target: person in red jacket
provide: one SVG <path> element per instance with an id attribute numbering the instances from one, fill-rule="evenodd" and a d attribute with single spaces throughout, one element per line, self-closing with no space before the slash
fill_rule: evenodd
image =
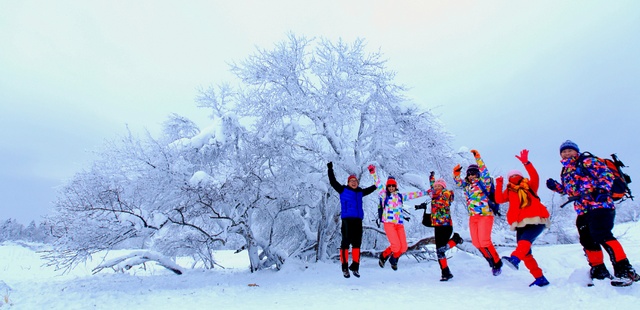
<path id="1" fill-rule="evenodd" d="M 495 199 L 497 203 L 509 203 L 506 219 L 511 229 L 516 231 L 517 246 L 510 256 L 501 257 L 504 264 L 517 270 L 521 260 L 536 280 L 528 286 L 545 286 L 549 284 L 548 280 L 544 277 L 542 269 L 538 265 L 532 254 L 531 247 L 536 238 L 550 225 L 549 219 L 550 215 L 547 209 L 541 202 L 537 194 L 539 187 L 539 176 L 535 168 L 528 158 L 529 150 L 523 149 L 517 157 L 523 164 L 530 178 L 525 178 L 521 172 L 517 170 L 510 171 L 507 176 L 508 182 L 506 189 L 502 190 L 504 181 L 502 176 L 496 178 L 496 184 Z"/>

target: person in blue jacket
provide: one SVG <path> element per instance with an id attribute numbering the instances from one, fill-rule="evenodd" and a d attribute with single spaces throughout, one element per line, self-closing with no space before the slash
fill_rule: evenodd
<path id="1" fill-rule="evenodd" d="M 342 185 L 336 180 L 333 169 L 333 163 L 329 162 L 327 165 L 330 184 L 340 195 L 341 211 L 341 233 L 342 237 L 340 251 L 340 259 L 342 267 L 343 275 L 346 279 L 350 277 L 349 269 L 352 271 L 354 276 L 359 277 L 360 248 L 363 234 L 362 221 L 364 216 L 363 203 L 363 197 L 374 192 L 377 186 L 373 185 L 363 189 L 359 186 L 359 182 L 355 174 L 349 175 L 347 181 L 347 185 Z M 349 247 L 352 246 L 352 262 L 349 266 Z"/>

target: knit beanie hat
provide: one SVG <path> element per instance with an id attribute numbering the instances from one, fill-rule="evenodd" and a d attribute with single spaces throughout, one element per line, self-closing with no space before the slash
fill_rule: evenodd
<path id="1" fill-rule="evenodd" d="M 479 173 L 479 166 L 476 164 L 472 164 L 468 166 L 467 171 L 467 175 L 474 174 L 478 175 Z"/>
<path id="2" fill-rule="evenodd" d="M 523 174 L 518 170 L 514 170 L 516 169 L 509 171 L 507 175 L 507 179 L 511 178 L 512 176 L 517 175 L 523 177 Z"/>
<path id="3" fill-rule="evenodd" d="M 390 176 L 387 181 L 385 186 L 394 185 L 397 187 L 397 183 L 394 177 L 392 176 Z"/>
<path id="4" fill-rule="evenodd" d="M 348 183 L 351 179 L 355 179 L 357 182 L 358 180 L 356 176 L 357 175 L 352 174 L 353 175 L 349 175 L 347 182 Z"/>
<path id="5" fill-rule="evenodd" d="M 439 179 L 434 182 L 434 186 L 436 185 L 440 185 L 444 188 L 446 188 L 446 184 L 444 179 Z"/>
<path id="6" fill-rule="evenodd" d="M 560 149 L 560 153 L 566 149 L 572 149 L 579 153 L 580 152 L 579 148 L 577 144 L 570 140 L 567 140 L 561 144 Z"/>

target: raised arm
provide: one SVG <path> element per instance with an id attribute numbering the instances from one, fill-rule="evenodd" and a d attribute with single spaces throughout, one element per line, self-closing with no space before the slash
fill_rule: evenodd
<path id="1" fill-rule="evenodd" d="M 453 175 L 456 186 L 461 187 L 464 185 L 460 176 L 460 175 L 462 168 L 460 164 L 457 164 L 453 169 Z"/>
<path id="2" fill-rule="evenodd" d="M 374 185 L 372 185 L 363 189 L 362 191 L 364 196 L 368 195 L 375 191 L 377 187 L 376 187 L 375 183 Z M 369 173 L 371 174 L 375 173 L 375 167 L 372 165 L 368 166 Z"/>
<path id="3" fill-rule="evenodd" d="M 484 162 L 481 157 L 480 153 L 476 150 L 471 150 L 471 152 L 474 156 L 476 162 L 478 166 L 479 172 L 479 178 L 481 182 L 483 182 L 486 188 L 490 188 L 491 184 L 491 177 L 487 168 Z"/>
<path id="4" fill-rule="evenodd" d="M 369 164 L 368 169 L 374 180 L 374 185 L 381 193 L 384 189 L 383 185 L 382 183 L 377 176 L 375 166 Z"/>
<path id="5" fill-rule="evenodd" d="M 327 164 L 328 172 L 328 176 L 330 184 L 338 193 L 342 193 L 343 189 L 344 191 L 344 186 L 342 185 L 336 180 L 333 169 L 333 164 L 334 163 L 330 162 L 328 163 Z"/>
<path id="6" fill-rule="evenodd" d="M 433 189 L 433 188 L 435 181 L 435 172 L 433 171 L 431 171 L 429 177 L 430 188 Z"/>
<path id="7" fill-rule="evenodd" d="M 508 192 L 505 190 L 503 190 L 503 186 L 504 180 L 502 176 L 500 176 L 495 179 L 496 184 L 495 187 L 495 201 L 500 204 L 508 201 Z"/>

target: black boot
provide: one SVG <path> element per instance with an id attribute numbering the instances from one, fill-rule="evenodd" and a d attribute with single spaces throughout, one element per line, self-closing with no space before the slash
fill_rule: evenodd
<path id="1" fill-rule="evenodd" d="M 354 276 L 359 278 L 360 277 L 359 270 L 359 263 L 357 262 L 351 262 L 353 263 L 349 266 L 349 270 L 351 270 Z"/>
<path id="2" fill-rule="evenodd" d="M 453 278 L 453 275 L 451 273 L 449 268 L 448 267 L 444 267 L 446 268 L 442 269 L 442 275 L 440 281 L 447 281 L 452 278 Z"/>
<path id="3" fill-rule="evenodd" d="M 494 264 L 492 268 L 492 272 L 493 276 L 499 276 L 501 273 L 501 269 L 503 265 L 502 261 L 500 260 Z"/>
<path id="4" fill-rule="evenodd" d="M 618 262 L 614 263 L 614 274 L 616 278 L 625 278 L 635 282 L 638 282 L 640 279 L 640 274 L 639 276 L 626 258 Z"/>
<path id="5" fill-rule="evenodd" d="M 590 275 L 592 279 L 604 280 L 605 279 L 611 279 L 612 277 L 608 270 L 604 264 L 600 264 L 598 265 L 592 266 L 590 270 Z"/>
<path id="6" fill-rule="evenodd" d="M 394 271 L 398 269 L 397 265 L 398 263 L 398 258 L 392 255 L 390 255 L 389 261 L 391 265 L 391 267 Z"/>
<path id="7" fill-rule="evenodd" d="M 451 239 L 452 240 L 457 244 L 455 245 L 462 244 L 463 244 L 464 240 L 462 239 L 458 233 L 454 233 Z"/>
<path id="8" fill-rule="evenodd" d="M 382 252 L 381 254 L 380 252 L 379 261 L 379 266 L 382 268 L 384 268 L 384 266 L 389 257 L 390 256 L 385 257 Z"/>
<path id="9" fill-rule="evenodd" d="M 342 265 L 342 269 L 343 275 L 345 278 L 350 278 L 350 274 L 349 272 L 348 265 L 347 263 L 343 263 Z"/>

